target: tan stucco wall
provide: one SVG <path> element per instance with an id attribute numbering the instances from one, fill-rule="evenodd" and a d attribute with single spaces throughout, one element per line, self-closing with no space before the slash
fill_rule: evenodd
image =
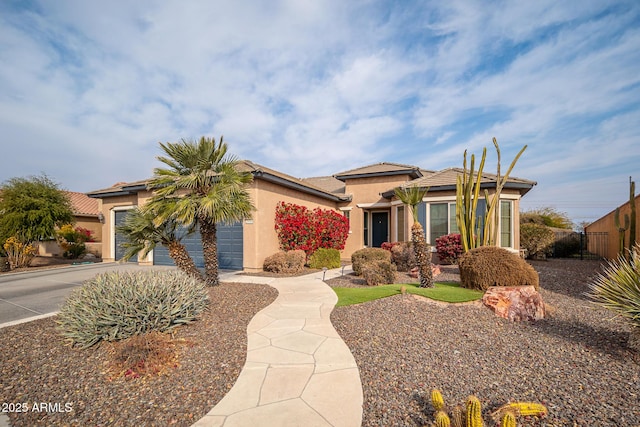
<path id="1" fill-rule="evenodd" d="M 99 219 L 95 217 L 82 217 L 78 216 L 74 225 L 76 227 L 81 227 L 90 230 L 92 233 L 93 239 L 97 242 L 102 242 L 102 223 L 100 223 Z"/>
<path id="2" fill-rule="evenodd" d="M 252 184 L 249 191 L 256 208 L 251 221 L 245 221 L 243 226 L 244 242 L 243 262 L 245 271 L 258 271 L 262 269 L 265 258 L 279 251 L 279 244 L 275 228 L 275 213 L 277 204 L 281 201 L 301 205 L 311 209 L 318 207 L 337 211 L 337 203 L 332 201 L 291 189 L 286 188 L 263 180 L 256 179 Z"/>
<path id="3" fill-rule="evenodd" d="M 601 247 L 596 244 L 598 240 L 594 238 L 588 241 L 588 250 L 591 252 L 608 259 L 615 259 L 619 253 L 619 231 L 615 224 L 615 209 L 609 213 L 586 227 L 585 230 L 588 233 L 600 232 L 601 233 L 607 233 L 607 243 Z M 631 210 L 629 202 L 627 202 L 620 207 L 620 221 L 623 226 L 625 214 L 630 216 Z M 636 213 L 636 242 L 640 242 L 640 214 Z M 630 230 L 625 231 L 625 246 L 628 247 L 630 238 Z M 635 197 L 636 211 L 640 208 L 640 195 Z"/>
<path id="4" fill-rule="evenodd" d="M 142 204 L 150 197 L 150 192 L 144 191 L 135 195 L 119 196 L 99 199 L 99 211 L 103 214 L 105 219 L 102 225 L 102 254 L 104 262 L 114 261 L 115 248 L 113 247 L 114 243 L 114 236 L 113 231 L 115 216 L 114 212 L 117 210 L 132 208 Z"/>
<path id="5" fill-rule="evenodd" d="M 384 211 L 389 213 L 389 239 L 392 239 L 393 226 L 392 217 L 392 211 L 389 200 L 383 198 L 380 194 L 399 186 L 404 183 L 409 179 L 409 175 L 399 175 L 395 176 L 387 176 L 364 178 L 352 178 L 345 181 L 346 187 L 345 192 L 352 195 L 352 201 L 347 206 L 352 208 L 350 215 L 351 229 L 351 233 L 343 252 L 343 259 L 350 259 L 352 253 L 364 247 L 364 212 Z M 383 206 L 378 207 L 358 207 L 357 204 L 372 204 L 377 202 Z M 369 241 L 371 244 L 371 236 Z"/>

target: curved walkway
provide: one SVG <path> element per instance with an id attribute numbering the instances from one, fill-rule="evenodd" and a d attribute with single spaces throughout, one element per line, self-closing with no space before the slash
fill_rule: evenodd
<path id="1" fill-rule="evenodd" d="M 193 427 L 218 426 L 294 426 L 353 427 L 361 425 L 363 396 L 359 372 L 351 352 L 332 326 L 329 316 L 337 301 L 337 297 L 331 288 L 322 281 L 323 272 L 299 277 L 273 279 L 261 277 L 244 276 L 226 277 L 224 281 L 253 282 L 267 283 L 279 290 L 279 295 L 273 303 L 258 313 L 248 325 L 248 349 L 246 362 L 233 388 L 208 414 L 196 423 Z M 340 275 L 340 269 L 326 271 L 326 279 Z"/>

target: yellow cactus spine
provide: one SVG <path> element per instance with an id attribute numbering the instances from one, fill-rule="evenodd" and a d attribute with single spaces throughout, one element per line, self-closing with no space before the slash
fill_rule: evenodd
<path id="1" fill-rule="evenodd" d="M 516 418 L 514 412 L 510 411 L 508 411 L 503 414 L 500 424 L 500 427 L 516 427 Z"/>
<path id="2" fill-rule="evenodd" d="M 474 396 L 469 396 L 466 405 L 466 427 L 483 427 L 483 423 L 481 411 L 481 404 L 478 398 Z"/>
<path id="3" fill-rule="evenodd" d="M 442 411 L 444 407 L 444 400 L 442 395 L 440 391 L 436 389 L 432 389 L 431 396 L 432 404 L 436 412 L 438 411 Z"/>
<path id="4" fill-rule="evenodd" d="M 463 408 L 459 405 L 457 405 L 457 406 L 453 408 L 451 415 L 451 421 L 452 427 L 465 427 L 464 420 L 464 412 Z"/>
<path id="5" fill-rule="evenodd" d="M 450 427 L 451 424 L 448 416 L 445 412 L 441 411 L 438 411 L 435 416 L 435 423 L 436 427 Z"/>

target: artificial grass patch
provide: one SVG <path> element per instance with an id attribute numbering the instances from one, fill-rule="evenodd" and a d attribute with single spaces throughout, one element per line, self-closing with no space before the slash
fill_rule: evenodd
<path id="1" fill-rule="evenodd" d="M 472 301 L 480 299 L 484 295 L 482 291 L 463 288 L 457 283 L 440 283 L 436 282 L 433 288 L 421 288 L 416 284 L 394 284 L 363 288 L 347 288 L 339 287 L 333 288 L 339 298 L 336 306 L 344 306 L 361 303 L 394 295 L 401 294 L 401 286 L 405 286 L 407 293 L 419 295 L 435 300 L 452 303 L 458 303 Z"/>

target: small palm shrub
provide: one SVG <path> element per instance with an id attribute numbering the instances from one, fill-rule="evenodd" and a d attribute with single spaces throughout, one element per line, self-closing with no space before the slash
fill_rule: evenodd
<path id="1" fill-rule="evenodd" d="M 456 264 L 458 259 L 464 252 L 460 234 L 455 233 L 446 235 L 436 238 L 436 249 L 440 262 L 446 264 Z"/>
<path id="2" fill-rule="evenodd" d="M 354 252 L 351 257 L 353 271 L 358 276 L 362 275 L 362 269 L 363 265 L 371 261 L 378 260 L 391 262 L 391 255 L 390 251 L 380 248 L 365 248 Z"/>
<path id="3" fill-rule="evenodd" d="M 387 260 L 374 260 L 366 263 L 362 266 L 362 274 L 368 286 L 377 286 L 383 284 L 393 284 L 395 280 L 396 266 Z"/>
<path id="4" fill-rule="evenodd" d="M 101 341 L 117 341 L 139 334 L 151 331 L 165 332 L 180 325 L 193 321 L 201 314 L 208 304 L 208 293 L 203 283 L 179 271 L 153 271 L 119 272 L 100 273 L 84 283 L 83 286 L 73 291 L 62 306 L 57 321 L 65 338 L 73 345 L 83 348 L 87 348 Z"/>
<path id="5" fill-rule="evenodd" d="M 610 261 L 604 269 L 604 274 L 599 273 L 589 286 L 590 290 L 587 295 L 597 304 L 610 310 L 627 319 L 634 327 L 636 334 L 640 334 L 640 243 L 635 245 L 628 260 L 621 254 L 616 260 Z"/>
<path id="6" fill-rule="evenodd" d="M 518 256 L 503 248 L 492 246 L 483 246 L 471 250 L 460 257 L 458 262 L 462 287 L 471 289 L 486 290 L 492 286 L 521 286 L 530 285 L 539 290 L 539 276 L 532 266 Z"/>
<path id="7" fill-rule="evenodd" d="M 341 265 L 340 255 L 340 251 L 336 249 L 330 248 L 319 248 L 313 253 L 309 259 L 309 267 L 313 268 L 318 269 L 325 267 L 329 269 L 335 268 L 339 268 Z"/>
<path id="8" fill-rule="evenodd" d="M 266 258 L 263 264 L 263 270 L 267 272 L 293 274 L 303 271 L 306 259 L 306 253 L 302 250 L 293 250 L 285 252 L 281 251 Z"/>
<path id="9" fill-rule="evenodd" d="M 552 253 L 555 239 L 555 234 L 553 230 L 547 226 L 533 223 L 525 223 L 520 225 L 520 247 L 527 250 L 527 258 L 544 259 Z"/>

